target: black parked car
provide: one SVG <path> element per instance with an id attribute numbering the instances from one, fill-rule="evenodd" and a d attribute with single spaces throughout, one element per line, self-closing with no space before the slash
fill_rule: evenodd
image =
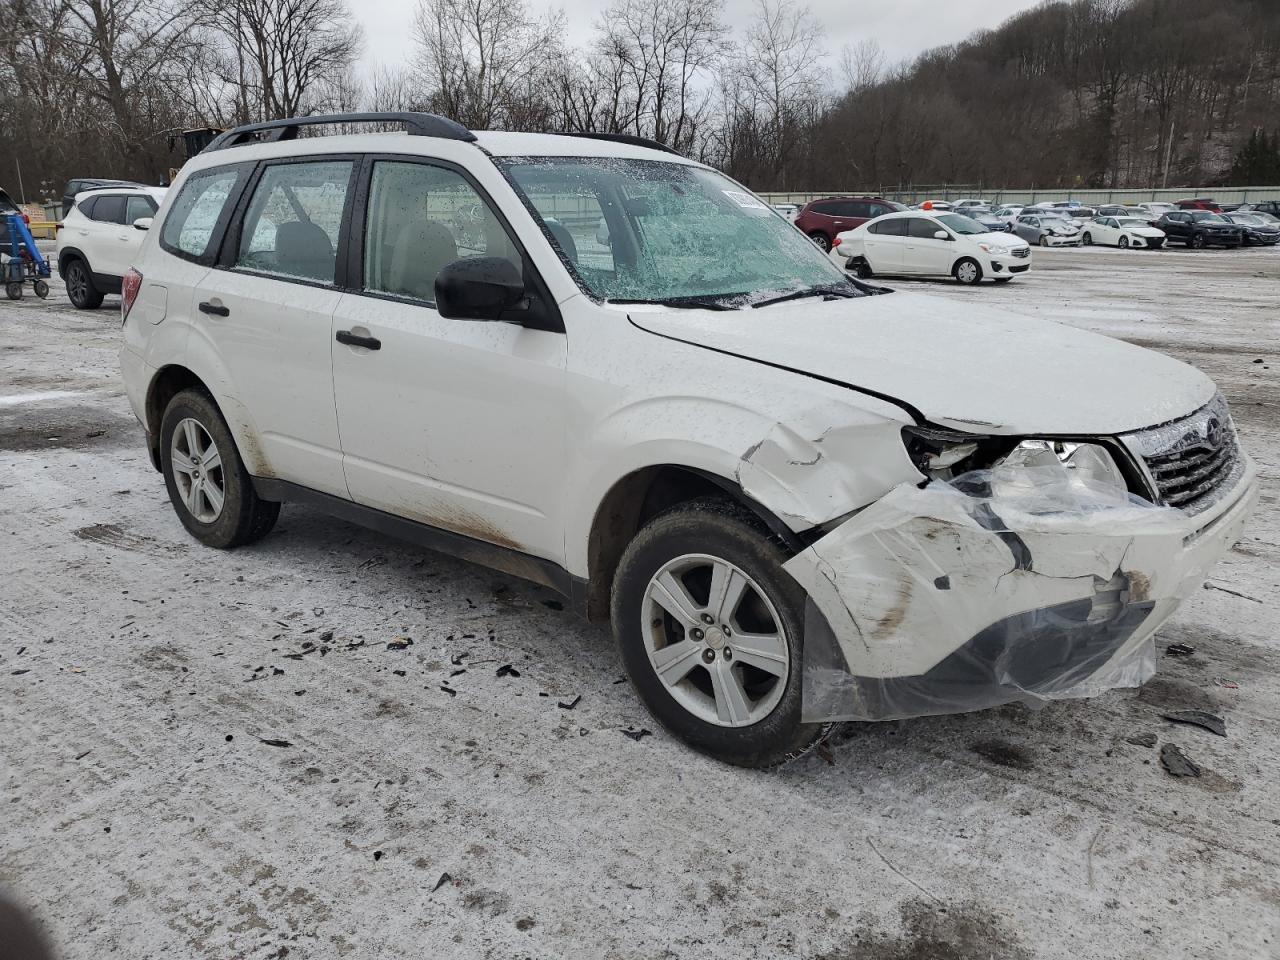
<path id="1" fill-rule="evenodd" d="M 1011 223 L 995 216 L 991 213 L 979 211 L 972 208 L 968 208 L 955 211 L 979 223 L 990 232 L 1012 232 L 1013 228 Z"/>
<path id="2" fill-rule="evenodd" d="M 128 181 L 94 178 L 79 178 L 69 181 L 64 189 L 62 216 L 65 217 L 73 205 L 75 196 L 81 192 L 106 187 L 129 186 L 139 186 L 135 182 Z"/>
<path id="3" fill-rule="evenodd" d="M 1245 243 L 1243 228 L 1227 220 L 1221 215 L 1203 210 L 1180 210 L 1165 213 L 1155 225 L 1166 233 L 1168 243 L 1180 243 L 1199 249 L 1209 246 L 1220 246 L 1237 249 Z"/>
<path id="4" fill-rule="evenodd" d="M 1245 245 L 1274 245 L 1280 242 L 1280 228 L 1248 212 L 1224 213 L 1226 219 L 1243 228 Z"/>

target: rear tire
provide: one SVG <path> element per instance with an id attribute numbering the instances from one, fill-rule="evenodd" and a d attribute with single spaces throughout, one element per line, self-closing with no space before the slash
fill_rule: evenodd
<path id="1" fill-rule="evenodd" d="M 7 282 L 5 286 L 6 297 L 11 300 L 20 300 L 23 296 L 23 288 L 21 282 Z"/>
<path id="2" fill-rule="evenodd" d="M 94 286 L 91 273 L 85 261 L 76 257 L 66 261 L 65 268 L 62 272 L 70 302 L 78 309 L 97 309 L 101 304 L 105 295 Z"/>
<path id="3" fill-rule="evenodd" d="M 858 279 L 867 280 L 874 277 L 874 272 L 866 260 L 862 259 L 851 267 L 849 268 Z"/>
<path id="4" fill-rule="evenodd" d="M 726 498 L 709 497 L 677 505 L 648 522 L 626 548 L 613 581 L 612 620 L 621 658 L 636 691 L 654 717 L 673 735 L 697 750 L 724 762 L 745 767 L 768 768 L 803 754 L 820 740 L 831 725 L 801 721 L 802 657 L 806 594 L 782 568 L 789 555 L 783 544 L 750 512 Z M 712 596 L 713 584 L 740 585 L 736 599 L 720 605 Z M 735 647 L 746 634 L 753 635 L 752 647 Z"/>
<path id="5" fill-rule="evenodd" d="M 279 516 L 280 503 L 260 499 L 256 494 L 227 424 L 209 395 L 195 388 L 179 392 L 170 402 L 162 419 L 160 438 L 161 466 L 169 496 L 177 515 L 190 534 L 205 545 L 225 550 L 250 543 L 268 534 Z"/>
<path id="6" fill-rule="evenodd" d="M 810 239 L 825 253 L 829 253 L 831 249 L 831 241 L 825 234 L 820 231 L 815 231 L 809 234 Z"/>

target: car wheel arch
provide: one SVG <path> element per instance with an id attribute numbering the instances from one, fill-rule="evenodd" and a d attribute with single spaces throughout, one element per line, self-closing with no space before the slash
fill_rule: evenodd
<path id="1" fill-rule="evenodd" d="M 641 467 L 618 479 L 609 489 L 596 508 L 588 535 L 586 615 L 592 621 L 610 619 L 611 593 L 615 571 L 626 547 L 647 521 L 676 505 L 711 495 L 726 495 L 750 512 L 796 550 L 803 549 L 804 543 L 776 514 L 747 494 L 735 480 L 704 469 L 680 464 L 668 463 Z"/>
<path id="2" fill-rule="evenodd" d="M 64 273 L 71 262 L 77 260 L 84 262 L 92 274 L 92 268 L 86 255 L 78 247 L 65 247 L 57 252 L 58 271 L 60 275 Z"/>
<path id="3" fill-rule="evenodd" d="M 172 363 L 160 367 L 151 378 L 144 403 L 145 425 L 153 466 L 159 469 L 159 444 L 160 426 L 166 409 L 174 396 L 186 389 L 196 389 L 206 394 L 225 420 L 240 455 L 252 476 L 270 478 L 275 476 L 257 440 L 257 431 L 241 404 L 231 398 L 222 396 L 211 386 L 212 378 L 202 375 L 190 366 L 182 363 Z"/>

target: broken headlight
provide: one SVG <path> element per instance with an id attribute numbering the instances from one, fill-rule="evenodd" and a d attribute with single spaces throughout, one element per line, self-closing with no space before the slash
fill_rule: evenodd
<path id="1" fill-rule="evenodd" d="M 1068 483 L 1078 484 L 1099 491 L 1127 496 L 1129 488 L 1125 475 L 1108 449 L 1097 443 L 1043 439 L 1018 440 L 1011 438 L 967 434 L 929 426 L 911 426 L 903 429 L 903 439 L 914 465 L 928 478 L 948 481 L 972 471 L 989 471 L 990 496 L 1015 492 L 1026 484 L 1043 483 L 1051 474 Z"/>
<path id="2" fill-rule="evenodd" d="M 1051 482 L 1062 482 L 1106 496 L 1127 500 L 1129 493 L 1128 484 L 1123 472 L 1108 449 L 1100 444 L 1085 442 L 1031 439 L 1022 441 L 992 466 L 990 484 L 992 497 L 1023 495 L 1031 487 Z"/>

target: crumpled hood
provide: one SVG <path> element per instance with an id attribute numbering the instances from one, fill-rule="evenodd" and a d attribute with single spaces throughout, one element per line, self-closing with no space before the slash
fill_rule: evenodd
<path id="1" fill-rule="evenodd" d="M 1198 409 L 1214 397 L 1215 384 L 1197 369 L 1159 353 L 1075 328 L 930 296 L 896 293 L 837 301 L 805 300 L 730 312 L 685 311 L 631 312 L 631 321 L 645 331 L 837 381 L 906 402 L 934 423 L 968 431 L 1004 434 L 1115 434 L 1168 422 Z"/>

